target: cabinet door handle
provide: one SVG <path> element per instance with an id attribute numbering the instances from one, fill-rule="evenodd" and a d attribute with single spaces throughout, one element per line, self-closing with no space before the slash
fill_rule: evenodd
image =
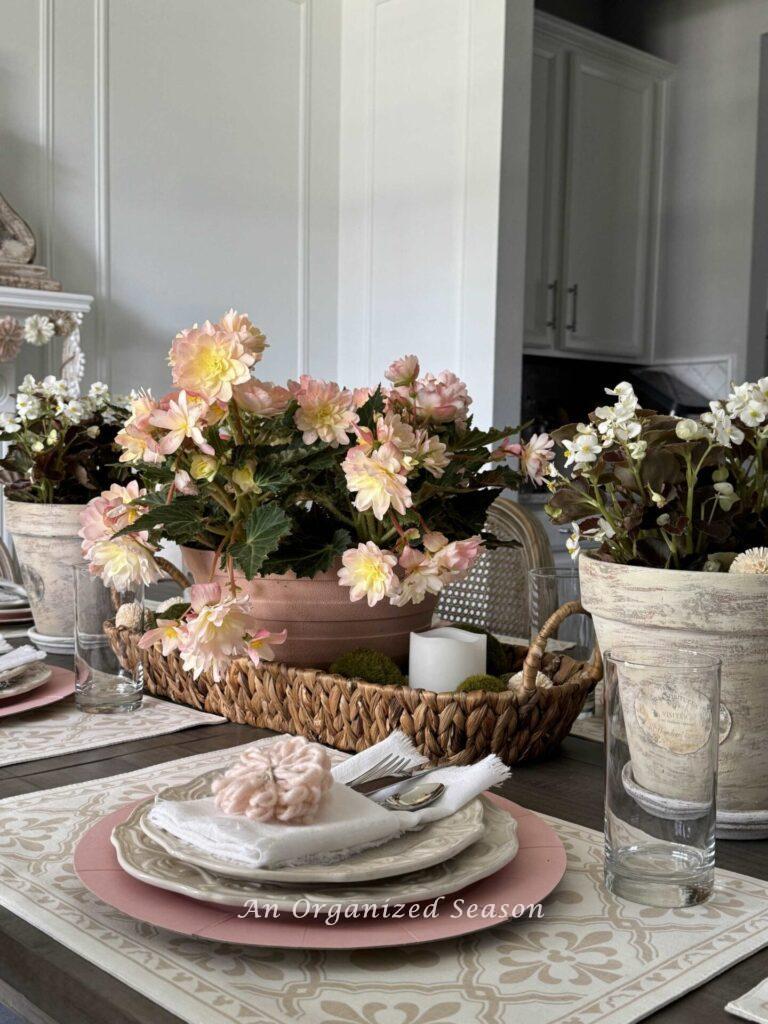
<path id="1" fill-rule="evenodd" d="M 578 292 L 578 284 L 575 284 L 567 289 L 568 293 L 572 298 L 571 307 L 571 317 L 570 322 L 566 324 L 566 329 L 571 332 L 576 332 L 577 328 L 577 314 Z"/>
<path id="2" fill-rule="evenodd" d="M 551 297 L 551 312 L 546 322 L 546 328 L 556 328 L 557 324 L 557 304 L 558 282 L 556 278 L 555 280 L 547 284 L 547 290 Z"/>

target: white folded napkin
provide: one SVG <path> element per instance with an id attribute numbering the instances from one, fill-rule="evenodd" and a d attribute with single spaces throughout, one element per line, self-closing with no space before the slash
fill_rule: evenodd
<path id="1" fill-rule="evenodd" d="M 336 772 L 364 755 L 357 755 L 333 769 L 335 781 L 313 822 L 300 825 L 252 821 L 241 815 L 225 815 L 218 810 L 212 797 L 191 801 L 170 801 L 159 798 L 147 815 L 152 823 L 201 851 L 240 866 L 261 868 L 310 863 L 333 863 L 368 848 L 383 844 L 401 834 L 453 813 L 491 786 L 498 784 L 509 776 L 509 769 L 493 754 L 476 764 L 464 767 L 448 767 L 432 774 L 424 781 L 445 783 L 446 791 L 436 803 L 419 811 L 393 811 L 341 784 Z M 377 746 L 364 752 L 368 759 L 376 757 Z"/>
<path id="2" fill-rule="evenodd" d="M 47 658 L 45 653 L 30 645 L 23 645 L 0 655 L 0 681 L 6 673 Z"/>

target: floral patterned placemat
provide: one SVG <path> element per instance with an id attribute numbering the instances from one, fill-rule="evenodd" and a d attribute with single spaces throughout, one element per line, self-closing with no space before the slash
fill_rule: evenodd
<path id="1" fill-rule="evenodd" d="M 41 708 L 4 718 L 0 730 L 0 767 L 19 763 L 108 746 L 113 744 L 171 733 L 196 726 L 224 723 L 227 719 L 190 708 L 144 695 L 140 708 L 133 712 L 114 714 L 86 714 L 76 708 L 73 696 Z"/>
<path id="2" fill-rule="evenodd" d="M 768 977 L 756 986 L 740 997 L 728 1003 L 724 1009 L 729 1012 L 744 1019 L 761 1024 L 768 1024 Z"/>
<path id="3" fill-rule="evenodd" d="M 329 952 L 274 949 L 243 949 L 179 936 L 136 922 L 102 903 L 82 886 L 71 865 L 76 842 L 99 818 L 124 804 L 223 763 L 219 751 L 164 764 L 161 778 L 155 766 L 120 776 L 0 800 L 0 904 L 191 1024 L 241 1024 L 245 1020 L 274 1024 L 296 1019 L 321 1024 L 505 1024 L 527 1019 L 540 1024 L 631 1024 L 768 944 L 768 884 L 752 878 L 720 871 L 715 897 L 705 906 L 676 911 L 647 908 L 613 898 L 602 886 L 602 834 L 577 825 L 549 818 L 566 845 L 569 867 L 561 883 L 544 905 L 543 919 L 513 921 L 457 940 L 394 949 Z"/>

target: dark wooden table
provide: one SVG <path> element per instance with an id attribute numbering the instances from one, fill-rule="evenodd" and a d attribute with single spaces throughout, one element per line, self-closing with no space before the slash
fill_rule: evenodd
<path id="1" fill-rule="evenodd" d="M 179 1019 L 10 913 L 0 908 L 0 1000 L 33 1024 L 179 1024 Z M 242 744 L 270 733 L 232 724 L 194 728 L 187 731 L 0 769 L 0 799 L 97 778 L 103 778 L 195 754 Z M 557 755 L 546 761 L 514 768 L 513 778 L 498 791 L 524 806 L 596 829 L 602 829 L 602 746 L 570 736 Z M 768 975 L 768 950 L 763 950 L 648 1018 L 653 1024 L 731 1022 L 735 1019 L 723 1011 L 726 1003 L 747 991 Z M 719 842 L 717 862 L 722 867 L 756 877 L 768 878 L 768 842 Z"/>

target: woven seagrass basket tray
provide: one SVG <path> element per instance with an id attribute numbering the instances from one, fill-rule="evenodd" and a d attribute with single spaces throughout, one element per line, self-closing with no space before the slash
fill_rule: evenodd
<path id="1" fill-rule="evenodd" d="M 584 612 L 579 602 L 569 602 L 552 615 L 530 647 L 507 647 L 513 672 L 523 670 L 523 678 L 514 690 L 441 693 L 402 686 L 382 686 L 317 670 L 296 668 L 277 663 L 261 663 L 257 668 L 247 659 L 234 659 L 221 683 L 204 674 L 195 681 L 175 653 L 164 658 L 158 649 L 143 651 L 138 647 L 139 634 L 106 622 L 106 634 L 123 668 L 132 671 L 142 663 L 145 689 L 151 694 L 225 717 L 235 722 L 303 736 L 339 750 L 356 752 L 375 744 L 399 727 L 433 763 L 471 763 L 493 752 L 509 765 L 542 756 L 555 749 L 570 730 L 588 695 L 602 675 L 602 665 L 598 649 L 587 664 L 563 655 L 544 652 L 547 640 L 569 614 Z M 547 677 L 546 686 L 539 673 Z"/>

